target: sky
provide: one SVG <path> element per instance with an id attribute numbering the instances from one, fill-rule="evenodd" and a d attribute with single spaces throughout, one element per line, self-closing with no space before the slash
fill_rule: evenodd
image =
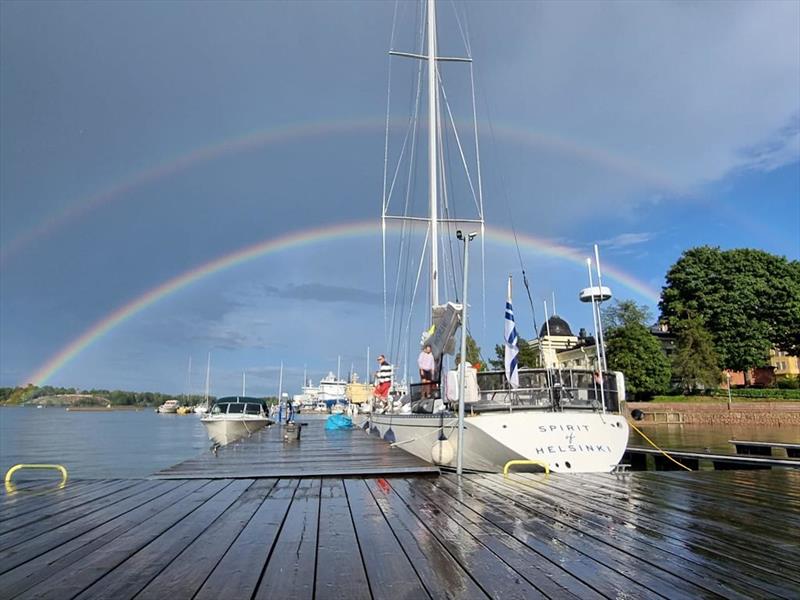
<path id="1" fill-rule="evenodd" d="M 329 371 L 365 373 L 380 351 L 398 366 L 414 361 L 426 311 L 424 283 L 411 303 L 423 234 L 387 233 L 388 311 L 384 307 L 380 225 L 387 105 L 390 99 L 387 171 L 398 174 L 389 208 L 396 213 L 407 199 L 415 215 L 425 206 L 426 143 L 421 136 L 414 161 L 402 148 L 415 100 L 417 61 L 388 56 L 387 50 L 419 52 L 417 4 L 384 2 L 5 2 L 0 3 L 0 385 L 47 384 L 70 387 L 202 393 L 209 353 L 212 395 L 239 393 L 244 371 L 249 395 L 276 395 L 283 363 L 283 391 L 299 392 L 304 373 L 315 381 Z M 591 310 L 576 299 L 588 282 L 584 259 L 598 242 L 605 278 L 616 297 L 647 305 L 655 318 L 664 275 L 685 250 L 695 246 L 750 247 L 800 260 L 800 2 L 446 2 L 438 4 L 440 55 L 473 57 L 486 236 L 470 246 L 470 330 L 488 359 L 502 339 L 506 277 L 514 276 L 514 302 L 520 336 L 534 338 L 534 319 L 541 326 L 544 300 L 576 330 L 592 330 Z M 441 79 L 476 187 L 469 65 L 443 62 Z M 463 217 L 476 209 L 454 139 L 444 134 L 451 209 Z M 440 248 L 454 268 L 445 298 L 459 297 L 463 247 L 449 233 Z M 391 317 L 413 306 L 412 319 L 392 325 Z M 412 266 L 397 262 L 402 240 Z M 530 282 L 532 303 L 521 284 L 523 267 Z"/>

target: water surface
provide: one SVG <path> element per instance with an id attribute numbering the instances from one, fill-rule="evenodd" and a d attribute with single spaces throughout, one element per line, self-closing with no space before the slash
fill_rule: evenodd
<path id="1" fill-rule="evenodd" d="M 645 433 L 651 440 L 664 449 L 708 451 L 735 454 L 735 449 L 728 440 L 755 441 L 789 443 L 800 443 L 800 426 L 741 425 L 719 425 L 643 424 L 636 421 L 635 425 Z M 648 442 L 631 428 L 629 439 L 629 445 L 649 446 Z"/>
<path id="2" fill-rule="evenodd" d="M 157 471 L 200 454 L 211 447 L 204 428 L 196 415 L 160 415 L 149 409 L 138 411 L 80 412 L 67 411 L 63 408 L 0 407 L 0 476 L 16 463 L 57 463 L 66 466 L 71 478 L 131 478 L 146 477 Z M 666 449 L 707 450 L 735 454 L 735 449 L 727 441 L 731 439 L 800 443 L 800 427 L 676 425 L 648 425 L 636 423 L 655 443 Z M 629 444 L 648 445 L 637 432 L 631 430 Z M 301 421 L 316 417 L 313 413 L 298 417 Z"/>
<path id="3" fill-rule="evenodd" d="M 0 473 L 4 474 L 9 467 L 19 463 L 57 463 L 66 467 L 71 478 L 130 478 L 145 477 L 160 469 L 198 455 L 211 446 L 204 428 L 197 415 L 157 414 L 154 410 L 93 412 L 69 411 L 62 407 L 37 408 L 33 407 L 2 407 L 0 411 Z"/>

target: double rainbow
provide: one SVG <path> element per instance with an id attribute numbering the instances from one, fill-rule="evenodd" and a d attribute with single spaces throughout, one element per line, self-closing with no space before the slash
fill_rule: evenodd
<path id="1" fill-rule="evenodd" d="M 271 254 L 304 246 L 364 236 L 380 236 L 380 226 L 375 220 L 340 224 L 297 231 L 276 238 L 268 239 L 232 252 L 200 265 L 166 281 L 116 309 L 95 323 L 77 338 L 66 345 L 25 380 L 41 387 L 66 365 L 77 357 L 87 348 L 113 329 L 149 307 L 199 281 L 231 268 Z M 513 248 L 517 242 L 522 249 L 565 260 L 585 268 L 585 255 L 575 249 L 526 234 L 517 233 L 517 241 L 510 230 L 492 227 L 486 227 L 486 236 L 488 241 Z M 609 264 L 604 264 L 604 274 L 652 303 L 658 303 L 659 293 L 647 284 Z"/>

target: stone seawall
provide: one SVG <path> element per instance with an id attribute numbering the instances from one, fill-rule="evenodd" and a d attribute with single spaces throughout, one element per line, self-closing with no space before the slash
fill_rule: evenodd
<path id="1" fill-rule="evenodd" d="M 723 425 L 763 425 L 800 427 L 800 402 L 733 402 L 730 408 L 726 402 L 704 403 L 657 403 L 640 402 L 627 404 L 628 414 L 637 409 L 644 413 L 643 423 L 662 422 L 681 422 L 685 424 Z"/>

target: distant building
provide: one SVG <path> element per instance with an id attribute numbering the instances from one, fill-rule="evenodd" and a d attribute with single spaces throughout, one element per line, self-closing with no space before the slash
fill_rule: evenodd
<path id="1" fill-rule="evenodd" d="M 750 384 L 759 387 L 772 387 L 775 383 L 775 376 L 774 367 L 770 366 L 750 369 L 749 372 Z M 740 371 L 736 371 L 724 370 L 720 387 L 724 389 L 728 387 L 729 380 L 731 387 L 745 387 L 747 383 L 744 372 Z"/>
<path id="2" fill-rule="evenodd" d="M 587 335 L 585 329 L 581 329 L 576 337 L 573 333 L 569 325 L 566 321 L 557 315 L 553 315 L 540 329 L 538 338 L 528 342 L 530 348 L 534 351 L 536 358 L 535 366 L 540 367 L 573 369 L 597 369 L 597 350 L 594 337 Z"/>
<path id="3" fill-rule="evenodd" d="M 553 315 L 540 329 L 538 338 L 528 342 L 529 346 L 535 353 L 535 366 L 540 367 L 570 369 L 590 369 L 594 370 L 598 368 L 597 351 L 597 345 L 593 336 L 588 335 L 585 329 L 581 328 L 577 336 L 573 334 L 569 325 L 565 320 L 557 315 Z M 674 354 L 676 346 L 676 336 L 669 332 L 665 324 L 657 324 L 648 329 L 657 339 L 668 358 Z"/>
<path id="4" fill-rule="evenodd" d="M 778 380 L 796 377 L 800 377 L 800 358 L 793 356 L 786 352 L 772 348 L 769 353 L 769 365 L 752 369 L 749 373 L 751 384 L 760 387 L 773 387 Z M 721 387 L 726 388 L 728 379 L 732 387 L 746 386 L 746 379 L 743 371 L 724 371 Z"/>
<path id="5" fill-rule="evenodd" d="M 788 354 L 788 352 L 779 350 L 772 348 L 770 352 L 769 364 L 774 368 L 774 376 L 778 379 L 783 379 L 800 376 L 800 358 Z"/>
<path id="6" fill-rule="evenodd" d="M 658 340 L 667 358 L 671 360 L 677 349 L 677 336 L 673 333 L 669 331 L 669 328 L 666 322 L 658 322 L 649 328 L 650 333 Z"/>
<path id="7" fill-rule="evenodd" d="M 552 315 L 540 329 L 538 338 L 527 343 L 535 355 L 535 367 L 567 369 L 598 369 L 597 348 L 594 337 L 589 335 L 582 327 L 576 337 L 566 321 L 558 315 Z M 774 349 L 770 351 L 769 365 L 752 369 L 749 374 L 751 383 L 756 386 L 769 387 L 774 385 L 777 379 L 800 377 L 800 358 L 790 355 L 784 351 Z M 677 349 L 677 336 L 670 331 L 666 323 L 660 322 L 649 328 L 650 333 L 658 340 L 667 358 L 671 360 Z M 726 388 L 728 380 L 733 387 L 745 386 L 745 374 L 740 371 L 723 371 L 721 379 L 721 387 Z"/>

